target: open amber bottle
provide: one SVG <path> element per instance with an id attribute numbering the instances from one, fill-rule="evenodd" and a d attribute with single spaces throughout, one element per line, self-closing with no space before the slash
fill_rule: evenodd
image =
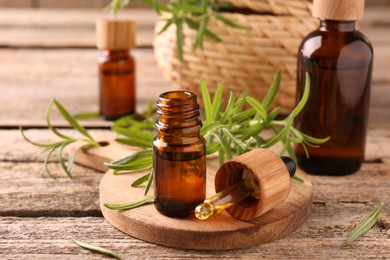
<path id="1" fill-rule="evenodd" d="M 198 134 L 201 128 L 201 122 L 199 119 L 199 107 L 195 93 L 184 91 L 173 91 L 160 94 L 157 106 L 160 117 L 156 125 L 158 133 L 153 143 L 154 171 L 155 207 L 162 214 L 171 217 L 186 217 L 193 213 L 195 207 L 205 199 L 206 185 L 205 139 Z"/>
<path id="2" fill-rule="evenodd" d="M 306 134 L 319 138 L 330 137 L 330 141 L 322 144 L 318 148 L 307 146 L 309 158 L 307 158 L 304 148 L 298 144 L 296 148 L 299 166 L 306 171 L 313 174 L 330 175 L 343 175 L 357 171 L 360 167 L 364 158 L 366 134 L 370 94 L 370 89 L 373 59 L 373 50 L 371 44 L 363 34 L 356 30 L 356 21 L 363 16 L 364 0 L 314 0 L 313 7 L 313 14 L 320 19 L 320 27 L 304 39 L 298 52 L 297 95 L 297 103 L 302 96 L 304 89 L 306 71 L 311 77 L 311 90 L 307 104 L 296 120 L 296 127 Z"/>
<path id="3" fill-rule="evenodd" d="M 125 20 L 98 20 L 96 24 L 97 30 L 97 47 L 103 51 L 98 59 L 99 73 L 99 112 L 102 118 L 109 120 L 114 120 L 122 116 L 135 112 L 136 98 L 135 60 L 131 55 L 129 49 L 135 46 L 135 35 L 136 27 L 134 22 Z"/>

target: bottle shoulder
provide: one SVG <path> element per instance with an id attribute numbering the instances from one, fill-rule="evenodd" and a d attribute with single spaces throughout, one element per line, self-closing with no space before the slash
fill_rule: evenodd
<path id="1" fill-rule="evenodd" d="M 340 32 L 316 30 L 306 36 L 303 40 L 299 48 L 298 53 L 299 56 L 308 57 L 330 57 L 328 56 L 337 57 L 350 57 L 358 59 L 366 59 L 371 60 L 373 57 L 373 49 L 372 45 L 366 36 L 359 31 L 347 32 Z"/>

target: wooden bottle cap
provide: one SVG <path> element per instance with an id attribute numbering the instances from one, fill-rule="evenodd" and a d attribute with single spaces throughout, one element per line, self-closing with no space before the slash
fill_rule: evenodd
<path id="1" fill-rule="evenodd" d="M 332 20 L 343 21 L 353 21 L 361 19 L 363 17 L 364 9 L 364 0 L 313 0 L 313 16 L 319 18 Z"/>
<path id="2" fill-rule="evenodd" d="M 119 50 L 129 49 L 135 46 L 136 25 L 134 21 L 126 20 L 113 20 L 101 19 L 96 21 L 96 33 L 97 45 L 98 49 L 102 49 Z"/>
<path id="3" fill-rule="evenodd" d="M 234 205 L 227 209 L 228 213 L 235 218 L 243 220 L 251 220 L 256 218 L 277 206 L 283 202 L 287 198 L 290 191 L 290 174 L 285 164 L 277 154 L 269 150 L 263 149 L 255 149 L 231 160 L 223 164 L 218 170 L 215 177 L 215 189 L 217 193 L 233 185 L 242 180 L 244 171 L 253 174 L 260 188 L 260 198 L 258 199 L 250 196 L 242 201 Z"/>

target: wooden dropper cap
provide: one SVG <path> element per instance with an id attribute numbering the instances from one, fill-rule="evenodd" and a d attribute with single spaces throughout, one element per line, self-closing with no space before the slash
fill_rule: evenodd
<path id="1" fill-rule="evenodd" d="M 276 154 L 270 150 L 262 149 L 256 149 L 241 155 L 223 164 L 218 170 L 215 177 L 215 189 L 217 193 L 222 191 L 242 180 L 244 172 L 248 172 L 253 175 L 259 186 L 260 190 L 260 196 L 258 199 L 251 196 L 238 203 L 235 204 L 226 210 L 232 217 L 243 220 L 251 220 L 256 218 L 279 205 L 287 198 L 290 191 L 290 175 L 289 170 L 283 160 Z"/>
<path id="2" fill-rule="evenodd" d="M 354 21 L 358 20 L 362 18 L 364 13 L 364 0 L 313 0 L 313 16 L 318 18 L 331 20 L 342 21 Z"/>
<path id="3" fill-rule="evenodd" d="M 123 50 L 133 48 L 135 45 L 136 25 L 134 21 L 126 20 L 117 20 L 101 19 L 96 21 L 96 33 L 97 45 L 98 49 Z"/>

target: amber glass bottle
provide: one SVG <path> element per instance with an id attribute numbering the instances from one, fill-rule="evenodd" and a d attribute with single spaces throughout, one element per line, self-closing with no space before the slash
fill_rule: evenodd
<path id="1" fill-rule="evenodd" d="M 199 135 L 201 126 L 201 122 L 198 118 L 199 114 L 199 107 L 195 94 L 185 91 L 174 91 L 161 94 L 157 106 L 160 117 L 156 125 L 158 133 L 153 143 L 154 169 L 155 205 L 156 209 L 162 214 L 171 217 L 184 217 L 188 216 L 194 212 L 195 207 L 205 199 L 206 185 L 205 139 Z"/>
<path id="2" fill-rule="evenodd" d="M 302 96 L 305 83 L 305 72 L 309 73 L 311 80 L 311 90 L 308 102 L 296 121 L 296 127 L 301 131 L 309 135 L 320 138 L 327 137 L 332 138 L 327 143 L 321 144 L 319 148 L 307 146 L 309 157 L 308 159 L 302 146 L 296 146 L 299 167 L 312 174 L 331 175 L 342 175 L 352 173 L 359 169 L 364 158 L 366 134 L 368 115 L 373 56 L 373 49 L 367 38 L 355 28 L 355 21 L 363 16 L 364 0 L 314 0 L 313 15 L 320 18 L 320 25 L 319 29 L 311 33 L 304 39 L 298 52 L 297 95 L 297 102 Z"/>
<path id="3" fill-rule="evenodd" d="M 136 103 L 135 100 L 136 91 L 135 70 L 135 61 L 128 50 L 135 46 L 135 23 L 131 21 L 115 20 L 97 20 L 97 44 L 99 49 L 103 50 L 98 60 L 99 72 L 99 111 L 102 118 L 109 120 L 113 120 L 123 116 L 134 112 Z"/>

